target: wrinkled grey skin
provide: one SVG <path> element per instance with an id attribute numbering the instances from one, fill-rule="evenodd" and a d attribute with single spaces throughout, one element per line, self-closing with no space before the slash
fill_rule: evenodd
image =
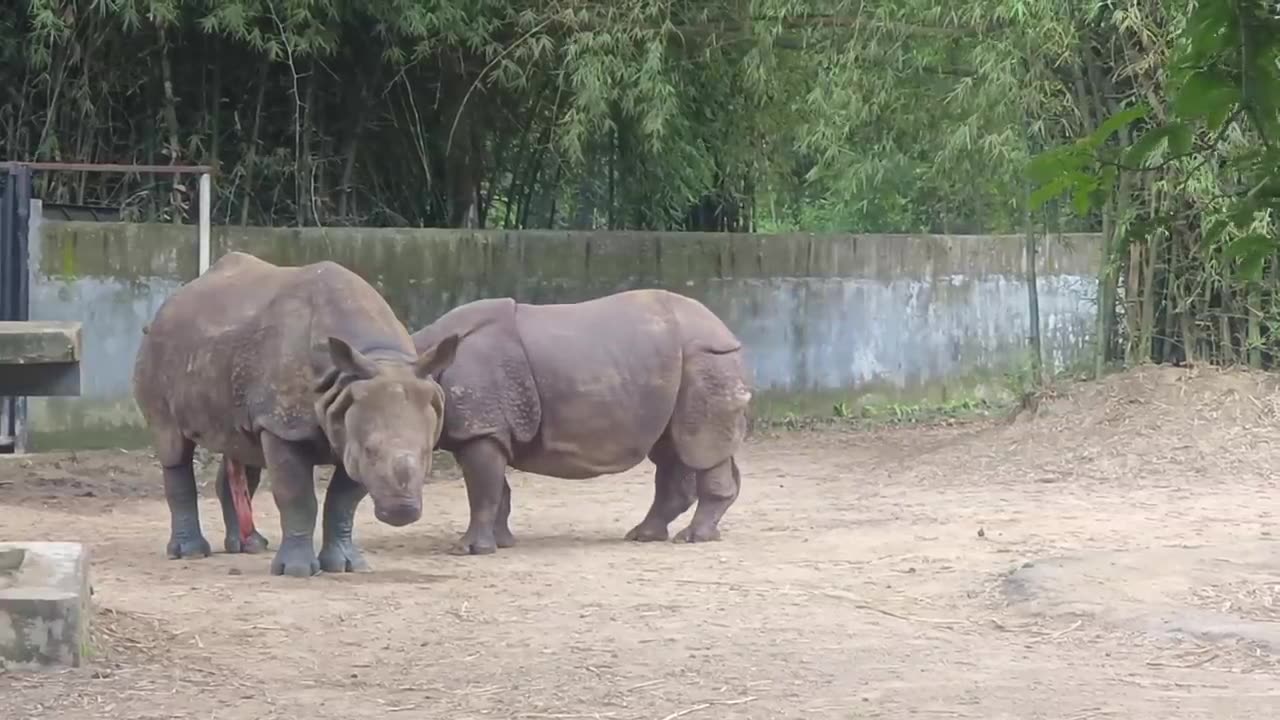
<path id="1" fill-rule="evenodd" d="M 458 338 L 447 336 L 418 354 L 406 330 L 380 295 L 356 274 L 331 261 L 298 267 L 278 267 L 244 253 L 232 252 L 165 301 L 145 333 L 135 364 L 133 380 L 136 401 L 149 426 L 163 474 L 171 518 L 170 558 L 208 556 L 210 548 L 200 529 L 192 457 L 196 444 L 224 455 L 217 491 L 226 511 L 227 459 L 245 468 L 253 489 L 264 466 L 272 472 L 271 490 L 281 516 L 282 540 L 271 565 L 271 573 L 305 577 L 322 570 L 338 573 L 368 567 L 352 539 L 352 520 L 358 503 L 369 494 L 379 520 L 397 527 L 417 521 L 422 513 L 422 490 L 444 410 L 443 392 L 432 378 L 453 360 Z M 318 557 L 313 542 L 317 511 L 312 468 L 327 464 L 336 465 L 325 500 L 323 544 Z M 235 529 L 228 527 L 229 551 Z"/>
<path id="2" fill-rule="evenodd" d="M 677 542 L 718 540 L 720 519 L 739 494 L 740 476 L 734 457 L 746 433 L 745 411 L 752 395 L 739 341 L 713 313 L 695 300 L 662 290 L 635 290 L 576 304 L 550 305 L 517 304 L 509 298 L 480 300 L 455 308 L 412 336 L 417 349 L 431 347 L 447 336 L 461 336 L 456 362 L 435 376 L 446 393 L 444 428 L 439 448 L 452 452 L 463 469 L 471 513 L 469 527 L 452 551 L 456 554 L 488 554 L 516 542 L 509 526 L 511 492 L 505 476 L 507 467 L 562 478 L 586 478 L 628 470 L 648 456 L 656 465 L 654 501 L 646 516 L 625 538 L 638 541 L 666 541 L 670 523 L 697 501 L 691 524 L 676 535 Z"/>

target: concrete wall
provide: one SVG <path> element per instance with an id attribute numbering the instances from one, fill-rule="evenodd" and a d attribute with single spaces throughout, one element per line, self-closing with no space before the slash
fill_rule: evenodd
<path id="1" fill-rule="evenodd" d="M 355 270 L 376 286 L 413 330 L 457 304 L 484 297 L 509 295 L 526 302 L 571 302 L 641 285 L 665 287 L 703 300 L 729 324 L 747 346 L 760 397 L 759 410 L 769 413 L 811 405 L 829 412 L 831 400 L 906 399 L 988 390 L 1001 371 L 1024 362 L 1028 317 L 1021 237 L 782 235 L 465 231 L 421 229 L 286 229 L 214 227 L 214 259 L 235 248 L 284 265 L 332 259 Z M 131 397 L 130 374 L 141 330 L 167 296 L 197 272 L 196 232 L 192 226 L 44 221 L 32 224 L 32 319 L 81 319 L 84 345 L 82 397 L 31 400 L 32 441 L 36 447 L 135 446 L 145 441 Z M 1069 236 L 1045 243 L 1039 262 L 1042 327 L 1049 361 L 1060 369 L 1081 358 L 1091 332 L 1100 242 L 1096 236 Z"/>

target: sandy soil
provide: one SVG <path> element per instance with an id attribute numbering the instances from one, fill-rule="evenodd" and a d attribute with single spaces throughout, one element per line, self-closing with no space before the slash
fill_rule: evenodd
<path id="1" fill-rule="evenodd" d="M 427 495 L 436 510 L 418 524 L 401 530 L 378 525 L 365 505 L 357 532 L 375 569 L 370 573 L 297 580 L 267 577 L 268 556 L 215 556 L 197 561 L 165 561 L 167 521 L 157 468 L 146 453 L 105 452 L 0 460 L 0 538 L 83 540 L 94 552 L 97 654 L 86 668 L 54 674 L 0 673 L 0 718 L 300 718 L 937 718 L 1187 719 L 1268 717 L 1280 709 L 1280 574 L 1277 389 L 1267 377 L 1250 374 L 1149 368 L 1077 388 L 1012 421 L 754 438 L 741 457 L 744 493 L 724 520 L 724 541 L 708 545 L 630 544 L 619 539 L 642 515 L 650 499 L 650 466 L 595 481 L 565 481 L 514 473 L 514 527 L 522 544 L 491 557 L 456 558 L 444 553 L 467 519 L 463 488 L 453 468 L 443 469 Z M 205 535 L 220 548 L 222 529 L 214 498 L 205 492 Z M 257 503 L 268 537 L 279 538 L 274 507 Z"/>

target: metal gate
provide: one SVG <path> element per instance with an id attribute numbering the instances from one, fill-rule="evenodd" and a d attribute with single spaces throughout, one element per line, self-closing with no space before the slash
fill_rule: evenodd
<path id="1" fill-rule="evenodd" d="M 6 172 L 0 174 L 0 321 L 24 321 L 29 319 L 28 229 L 32 190 L 32 176 L 30 167 L 15 164 L 8 167 Z M 13 452 L 16 445 L 20 445 L 19 438 L 26 420 L 26 398 L 0 397 L 0 453 Z"/>

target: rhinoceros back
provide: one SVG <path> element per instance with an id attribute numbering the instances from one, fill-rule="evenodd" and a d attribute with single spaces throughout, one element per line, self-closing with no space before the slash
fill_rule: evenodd
<path id="1" fill-rule="evenodd" d="M 439 376 L 446 393 L 445 428 L 440 442 L 443 449 L 452 449 L 456 444 L 480 437 L 489 437 L 499 442 L 510 458 L 516 445 L 530 442 L 537 433 L 541 419 L 541 406 L 529 363 L 516 326 L 516 303 L 511 298 L 491 298 L 470 302 L 455 308 L 412 335 L 417 352 L 424 352 L 449 335 L 456 334 L 462 338 L 454 360 Z"/>
<path id="2" fill-rule="evenodd" d="M 253 360 L 240 354 L 260 332 L 256 319 L 288 279 L 288 269 L 278 268 L 248 255 L 233 252 L 220 260 L 203 275 L 182 287 L 162 304 L 143 338 L 134 370 L 133 382 L 139 409 L 159 439 L 175 437 L 171 430 L 220 452 L 247 452 L 236 428 L 247 426 L 249 418 L 244 388 L 235 388 L 235 382 Z M 172 439 L 167 440 L 157 448 L 162 455 L 174 453 Z"/>
<path id="3" fill-rule="evenodd" d="M 556 475 L 585 477 L 622 471 L 641 462 L 669 424 L 676 401 L 681 372 L 681 343 L 678 322 L 660 293 L 652 291 L 629 291 L 585 302 L 560 305 L 519 305 L 516 312 L 517 324 L 540 399 L 542 416 L 539 450 L 523 463 L 534 473 L 542 466 L 554 469 Z"/>
<path id="4" fill-rule="evenodd" d="M 177 428 L 181 434 L 212 450 L 226 452 L 250 462 L 256 459 L 256 433 L 265 428 L 287 439 L 300 440 L 315 431 L 315 418 L 311 404 L 314 379 L 327 368 L 326 343 L 328 335 L 340 336 L 362 351 L 372 345 L 412 357 L 412 343 L 387 306 L 368 284 L 343 267 L 328 262 L 298 267 L 279 267 L 242 253 L 229 253 L 202 276 L 182 287 L 161 306 L 143 339 L 134 373 L 135 395 L 143 415 L 154 429 Z"/>

